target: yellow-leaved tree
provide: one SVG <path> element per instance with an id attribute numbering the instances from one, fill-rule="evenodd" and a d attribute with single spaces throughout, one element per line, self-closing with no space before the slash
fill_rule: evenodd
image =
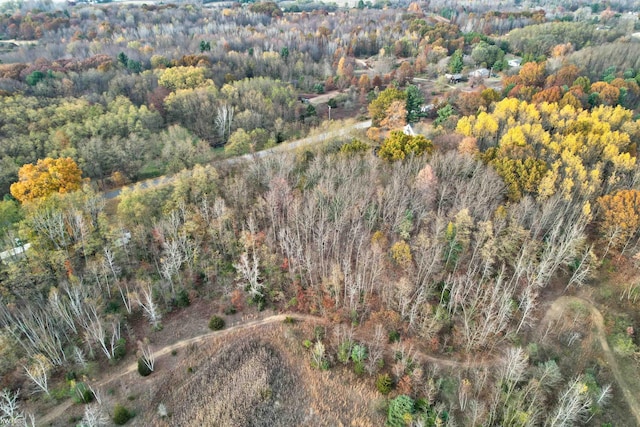
<path id="1" fill-rule="evenodd" d="M 405 134 L 401 131 L 392 131 L 387 139 L 382 144 L 378 152 L 378 156 L 388 161 L 404 160 L 403 159 L 410 155 L 418 156 L 424 153 L 430 154 L 434 150 L 433 143 L 422 135 L 411 136 Z"/>
<path id="2" fill-rule="evenodd" d="M 21 202 L 29 201 L 45 197 L 53 193 L 68 193 L 80 189 L 84 181 L 82 177 L 82 172 L 73 159 L 68 157 L 59 159 L 46 158 L 43 160 L 38 160 L 37 164 L 26 164 L 21 167 L 18 172 L 19 181 L 11 185 L 10 191 L 13 196 Z"/>

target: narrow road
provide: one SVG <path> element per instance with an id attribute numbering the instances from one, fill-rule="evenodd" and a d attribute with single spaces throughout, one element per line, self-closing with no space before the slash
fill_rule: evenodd
<path id="1" fill-rule="evenodd" d="M 372 122 L 369 120 L 350 125 L 338 130 L 330 131 L 304 138 L 288 142 L 284 142 L 273 148 L 224 160 L 220 163 L 235 164 L 244 161 L 249 161 L 269 156 L 274 154 L 294 150 L 306 146 L 321 142 L 327 139 L 335 137 L 348 135 L 350 131 L 358 129 L 364 129 L 370 127 Z M 170 183 L 174 179 L 173 175 L 168 175 L 137 182 L 129 186 L 139 185 L 143 188 L 148 188 Z M 113 199 L 119 196 L 123 188 L 119 188 L 104 193 L 104 199 Z"/>

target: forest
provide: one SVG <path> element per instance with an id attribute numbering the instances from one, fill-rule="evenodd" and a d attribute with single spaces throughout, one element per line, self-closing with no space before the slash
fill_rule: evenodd
<path id="1" fill-rule="evenodd" d="M 0 16 L 0 425 L 184 425 L 588 426 L 640 425 L 640 324 L 640 168 L 636 160 L 640 131 L 639 19 L 633 2 L 559 5 L 548 0 L 535 7 L 516 1 L 496 11 L 490 3 L 457 0 L 390 4 L 359 3 L 353 8 L 304 6 L 301 12 L 274 2 L 219 4 L 103 4 L 5 3 Z"/>

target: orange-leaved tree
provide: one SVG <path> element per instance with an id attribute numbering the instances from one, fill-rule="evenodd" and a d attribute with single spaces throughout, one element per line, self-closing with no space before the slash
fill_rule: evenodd
<path id="1" fill-rule="evenodd" d="M 26 164 L 21 167 L 18 172 L 18 182 L 11 185 L 10 190 L 11 194 L 20 202 L 24 202 L 45 197 L 55 192 L 62 193 L 67 193 L 79 190 L 83 182 L 82 176 L 82 172 L 73 159 L 68 157 L 55 159 L 49 158 L 38 160 L 37 164 Z"/>
<path id="2" fill-rule="evenodd" d="M 636 190 L 620 190 L 613 194 L 603 196 L 598 201 L 600 205 L 601 211 L 600 231 L 605 237 L 609 239 L 609 245 L 619 248 L 627 244 L 632 237 L 637 234 L 640 227 L 640 191 Z"/>

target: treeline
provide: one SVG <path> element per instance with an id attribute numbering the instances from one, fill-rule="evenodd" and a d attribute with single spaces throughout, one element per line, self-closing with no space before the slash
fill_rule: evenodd
<path id="1" fill-rule="evenodd" d="M 574 50 L 579 50 L 588 45 L 600 45 L 614 40 L 625 34 L 625 33 L 615 28 L 610 30 L 599 28 L 596 24 L 567 22 L 553 22 L 539 25 L 533 25 L 512 31 L 509 35 L 509 41 L 511 48 L 514 52 L 523 55 L 542 56 L 549 56 L 552 50 L 556 45 L 570 43 Z"/>
<path id="2" fill-rule="evenodd" d="M 636 70 L 640 70 L 640 44 L 632 42 L 617 42 L 613 43 L 609 43 L 599 46 L 590 46 L 568 56 L 567 60 L 572 63 L 583 68 L 591 79 L 596 79 L 606 75 L 611 74 L 611 70 L 624 73 L 625 78 L 636 75 Z"/>
<path id="3" fill-rule="evenodd" d="M 148 91 L 140 94 L 152 97 L 154 93 L 159 96 L 151 101 L 151 109 L 143 104 L 139 107 L 133 104 L 129 97 L 121 95 L 122 88 L 114 87 L 93 102 L 82 98 L 54 98 L 17 95 L 0 97 L 0 104 L 4 114 L 0 124 L 0 160 L 3 165 L 0 180 L 0 193 L 6 194 L 11 183 L 16 181 L 19 166 L 49 157 L 70 157 L 77 161 L 86 176 L 100 183 L 107 179 L 113 184 L 122 184 L 166 171 L 174 172 L 211 159 L 210 145 L 224 144 L 237 132 L 260 129 L 264 136 L 252 142 L 255 148 L 260 148 L 270 140 L 272 145 L 289 137 L 299 131 L 304 123 L 297 120 L 305 107 L 299 102 L 292 86 L 266 78 L 257 78 L 238 81 L 225 85 L 219 91 L 213 83 L 203 78 L 203 68 L 176 67 L 162 74 L 159 81 L 156 75 L 147 75 L 142 81 L 149 83 Z M 110 83 L 116 86 L 117 78 Z"/>
<path id="4" fill-rule="evenodd" d="M 564 11 L 573 11 L 585 7 L 590 9 L 595 13 L 604 10 L 607 6 L 616 11 L 634 11 L 637 4 L 635 0 L 626 0 L 610 1 L 605 4 L 599 3 L 594 3 L 588 0 L 571 0 L 567 1 L 553 0 L 542 0 L 536 1 L 535 6 L 544 9 L 560 9 Z M 479 1 L 473 0 L 431 0 L 429 5 L 437 10 L 465 10 L 475 12 L 486 12 L 495 10 L 495 4 L 490 0 L 483 0 Z M 515 12 L 521 10 L 522 4 L 521 0 L 506 0 L 501 3 L 502 8 Z"/>

